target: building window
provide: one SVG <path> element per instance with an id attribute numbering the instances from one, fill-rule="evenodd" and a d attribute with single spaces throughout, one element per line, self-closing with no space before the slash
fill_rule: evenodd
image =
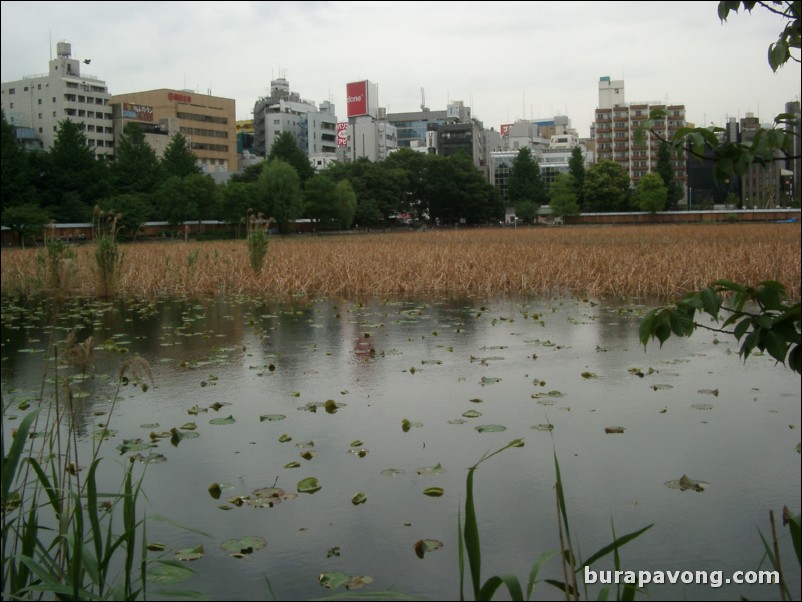
<path id="1" fill-rule="evenodd" d="M 40 99 L 42 98 L 38 99 L 38 104 L 41 105 L 42 103 L 42 99 Z"/>
<path id="2" fill-rule="evenodd" d="M 41 84 L 38 84 L 37 87 L 38 90 L 41 90 Z"/>
<path id="3" fill-rule="evenodd" d="M 12 95 L 16 94 L 15 93 L 15 88 L 10 88 L 9 90 L 9 94 Z"/>
<path id="4" fill-rule="evenodd" d="M 38 119 L 40 119 L 41 120 L 43 116 L 43 114 L 42 113 L 38 113 Z"/>
<path id="5" fill-rule="evenodd" d="M 56 97 L 52 97 L 52 103 L 56 103 Z M 41 103 L 41 98 L 40 100 L 40 105 Z"/>
<path id="6" fill-rule="evenodd" d="M 57 116 L 56 110 L 55 112 L 54 110 L 52 114 L 53 118 L 56 118 Z"/>
<path id="7" fill-rule="evenodd" d="M 25 92 L 27 92 L 29 89 L 26 85 L 23 90 Z"/>
<path id="8" fill-rule="evenodd" d="M 12 103 L 14 102 L 10 103 L 10 108 L 13 109 L 14 107 L 14 103 Z"/>

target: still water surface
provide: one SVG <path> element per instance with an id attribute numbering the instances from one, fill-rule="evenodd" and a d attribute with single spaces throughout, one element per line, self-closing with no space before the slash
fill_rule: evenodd
<path id="1" fill-rule="evenodd" d="M 612 540 L 612 523 L 618 535 L 655 523 L 653 528 L 622 549 L 622 565 L 633 570 L 722 570 L 724 575 L 757 569 L 763 555 L 757 528 L 767 534 L 769 509 L 800 508 L 800 377 L 760 356 L 741 362 L 732 339 L 706 332 L 643 350 L 636 335 L 644 307 L 567 299 L 356 302 L 329 299 L 278 304 L 248 300 L 105 304 L 87 301 L 62 308 L 55 323 L 52 309 L 4 305 L 2 378 L 5 434 L 23 414 L 17 404 L 35 396 L 45 370 L 45 351 L 52 336 L 62 343 L 71 329 L 97 342 L 92 378 L 79 383 L 80 427 L 87 449 L 110 404 L 118 366 L 134 353 L 149 361 L 155 382 L 145 393 L 132 385 L 124 388 L 111 425 L 117 434 L 103 443 L 102 476 L 116 487 L 130 455 L 116 449 L 122 442 L 195 422 L 199 436 L 173 445 L 163 438 L 151 452 L 165 455 L 167 462 L 147 464 L 144 486 L 147 514 L 165 516 L 198 533 L 155 520 L 148 523 L 148 539 L 166 543 L 169 550 L 204 545 L 205 557 L 189 564 L 198 574 L 180 588 L 197 590 L 216 600 L 273 599 L 266 578 L 277 599 L 309 599 L 332 594 L 318 583 L 319 574 L 336 571 L 374 578 L 363 591 L 393 590 L 429 599 L 454 599 L 458 596 L 457 513 L 464 501 L 466 470 L 485 454 L 521 437 L 526 445 L 491 458 L 476 472 L 475 491 L 483 554 L 483 577 L 512 572 L 525 581 L 532 564 L 543 551 L 558 549 L 554 452 L 559 460 L 574 543 L 584 559 Z M 651 599 L 778 599 L 776 586 L 721 586 L 650 586 Z M 227 502 L 273 484 L 291 494 L 306 477 L 316 477 L 322 489 L 265 509 Z M 268 547 L 242 559 L 231 558 L 220 543 L 245 536 L 265 537 Z M 708 484 L 703 492 L 682 491 L 665 486 L 684 475 Z M 783 547 L 793 594 L 800 592 L 799 573 L 788 541 Z M 417 558 L 413 544 L 422 539 L 440 540 L 444 547 Z M 561 599 L 561 591 L 541 583 L 535 599 Z M 543 568 L 543 576 L 562 580 L 561 568 L 554 558 Z M 220 500 L 206 490 L 212 482 L 224 485 Z M 441 498 L 422 494 L 428 487 L 443 487 Z M 320 407 L 330 399 L 339 406 L 334 414 Z M 367 495 L 365 504 L 351 504 L 357 491 Z M 231 416 L 234 423 L 215 425 L 209 421 Z M 505 427 L 501 432 L 479 432 L 486 425 Z M 444 473 L 418 474 L 439 464 Z M 608 427 L 623 427 L 623 433 L 606 433 Z"/>

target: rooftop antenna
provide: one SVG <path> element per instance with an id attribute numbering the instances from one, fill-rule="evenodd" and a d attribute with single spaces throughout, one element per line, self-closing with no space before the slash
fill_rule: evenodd
<path id="1" fill-rule="evenodd" d="M 420 87 L 421 95 L 421 106 L 420 104 L 421 111 L 426 111 L 428 110 L 426 106 L 425 99 L 425 94 L 424 87 Z"/>

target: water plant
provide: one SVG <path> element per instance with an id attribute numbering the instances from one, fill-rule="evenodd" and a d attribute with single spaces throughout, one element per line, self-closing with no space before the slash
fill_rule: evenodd
<path id="1" fill-rule="evenodd" d="M 112 298 L 116 292 L 124 255 L 119 248 L 116 239 L 118 228 L 118 223 L 122 216 L 111 211 L 107 212 L 96 206 L 93 215 L 93 235 L 95 243 L 95 257 L 97 272 L 97 294 L 102 298 Z"/>
<path id="2" fill-rule="evenodd" d="M 249 263 L 252 271 L 257 275 L 261 272 L 267 252 L 268 246 L 268 239 L 265 231 L 269 226 L 273 219 L 265 220 L 262 213 L 256 213 L 249 209 L 246 220 L 247 232 L 246 242 L 248 251 Z"/>
<path id="3" fill-rule="evenodd" d="M 474 499 L 474 473 L 482 463 L 510 448 L 524 447 L 523 439 L 515 439 L 500 449 L 486 454 L 475 464 L 469 468 L 466 483 L 465 519 L 463 524 L 462 513 L 458 513 L 458 532 L 459 549 L 458 556 L 460 580 L 460 600 L 465 600 L 464 582 L 465 578 L 465 556 L 467 555 L 470 582 L 475 600 L 492 600 L 499 588 L 504 584 L 511 599 L 515 601 L 529 600 L 539 582 L 538 575 L 543 563 L 552 557 L 558 555 L 558 551 L 547 551 L 541 554 L 534 563 L 528 577 L 525 596 L 518 577 L 511 574 L 494 575 L 482 583 L 481 574 L 481 551 L 479 528 Z M 548 579 L 544 580 L 565 592 L 566 599 L 580 600 L 580 591 L 577 576 L 584 569 L 612 553 L 616 570 L 620 570 L 619 548 L 638 537 L 654 525 L 650 525 L 617 538 L 613 527 L 613 541 L 583 561 L 575 556 L 557 456 L 555 451 L 554 458 L 556 478 L 555 490 L 558 519 L 561 563 L 563 575 L 563 581 Z M 636 592 L 634 586 L 628 584 L 616 591 L 618 600 L 633 600 Z M 607 599 L 609 591 L 606 586 L 599 594 L 599 599 Z M 584 595 L 588 599 L 587 584 L 583 583 Z"/>

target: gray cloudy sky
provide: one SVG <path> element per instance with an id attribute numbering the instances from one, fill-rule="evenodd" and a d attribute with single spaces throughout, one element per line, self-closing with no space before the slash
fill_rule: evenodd
<path id="1" fill-rule="evenodd" d="M 597 85 L 600 75 L 625 80 L 626 101 L 665 101 L 686 104 L 688 120 L 701 126 L 754 112 L 766 123 L 783 110 L 785 101 L 800 99 L 800 66 L 791 63 L 774 75 L 767 63 L 767 48 L 782 29 L 784 20 L 763 10 L 733 15 L 724 25 L 717 19 L 717 1 L 673 2 L 171 2 L 1 2 L 2 82 L 46 72 L 56 41 L 71 41 L 74 59 L 92 59 L 83 71 L 105 80 L 112 94 L 162 88 L 187 89 L 236 99 L 238 119 L 250 118 L 256 98 L 266 95 L 270 80 L 282 74 L 302 97 L 315 101 L 333 100 L 340 120 L 345 120 L 345 83 L 368 79 L 379 84 L 379 104 L 391 112 L 419 110 L 422 87 L 430 109 L 445 109 L 449 100 L 463 100 L 489 128 L 519 119 L 568 115 L 581 136 L 587 136 L 598 100 Z"/>

